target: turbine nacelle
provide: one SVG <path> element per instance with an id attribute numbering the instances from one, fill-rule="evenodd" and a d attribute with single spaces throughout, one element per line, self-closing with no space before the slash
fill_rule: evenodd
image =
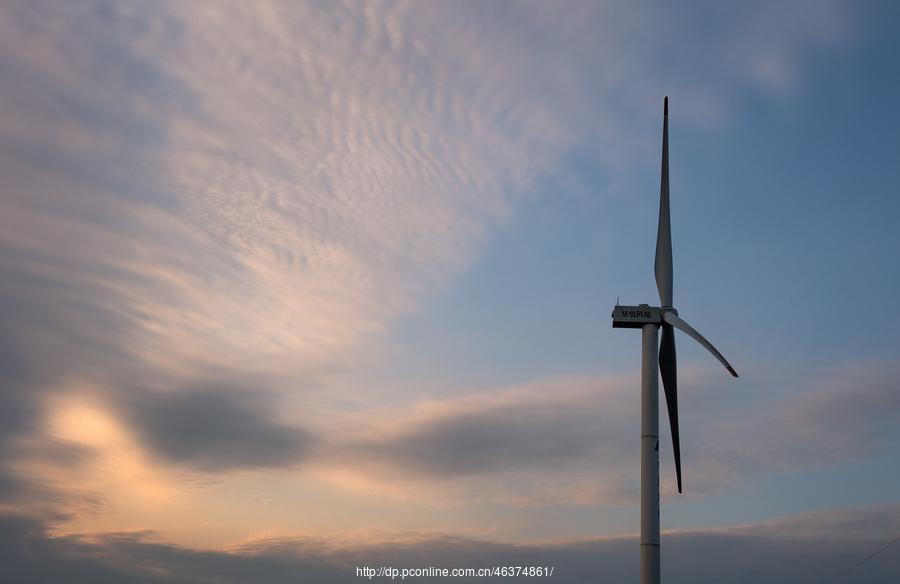
<path id="1" fill-rule="evenodd" d="M 613 323 L 613 328 L 641 328 L 646 324 L 654 324 L 659 325 L 662 321 L 661 309 L 658 307 L 652 307 L 647 304 L 643 304 L 636 306 L 616 305 L 612 313 Z"/>
<path id="2" fill-rule="evenodd" d="M 653 324 L 660 325 L 666 321 L 665 313 L 670 313 L 677 317 L 678 313 L 677 310 L 671 307 L 657 307 L 646 304 L 641 304 L 637 306 L 621 305 L 615 305 L 612 313 L 613 323 L 613 328 L 640 328 L 646 324 Z"/>

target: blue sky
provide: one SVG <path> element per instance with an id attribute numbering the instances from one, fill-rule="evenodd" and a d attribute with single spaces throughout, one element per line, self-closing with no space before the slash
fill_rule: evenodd
<path id="1" fill-rule="evenodd" d="M 659 3 L 537 3 L 194 4 L 12 3 L 0 10 L 0 168 L 6 181 L 0 200 L 0 455 L 0 554 L 24 582 L 49 580 L 70 567 L 93 579 L 178 582 L 197 576 L 229 581 L 242 571 L 275 582 L 299 571 L 333 582 L 369 559 L 477 562 L 540 559 L 560 565 L 563 582 L 637 572 L 640 335 L 610 328 L 613 303 L 658 302 L 652 268 L 656 233 L 663 96 L 669 95 L 675 303 L 681 315 L 714 343 L 742 375 L 733 381 L 700 346 L 678 337 L 685 494 L 677 496 L 667 422 L 662 421 L 663 537 L 688 560 L 663 559 L 671 581 L 697 581 L 700 557 L 709 581 L 797 581 L 797 570 L 825 578 L 900 533 L 900 383 L 896 264 L 900 137 L 897 8 L 889 3 L 828 1 L 675 7 Z M 897 553 L 891 549 L 857 573 L 872 582 L 897 580 Z M 796 562 L 786 561 L 780 540 L 798 541 Z M 38 549 L 39 562 L 11 550 Z M 165 569 L 134 572 L 133 563 Z"/>

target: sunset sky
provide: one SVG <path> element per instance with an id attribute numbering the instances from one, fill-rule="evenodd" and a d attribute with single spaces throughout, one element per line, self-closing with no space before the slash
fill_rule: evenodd
<path id="1" fill-rule="evenodd" d="M 348 582 L 360 565 L 475 567 L 509 564 L 555 566 L 554 582 L 637 581 L 639 524 L 640 332 L 610 328 L 613 304 L 659 303 L 652 270 L 657 224 L 663 95 L 669 95 L 674 298 L 681 315 L 716 344 L 742 376 L 735 381 L 698 344 L 679 336 L 679 383 L 684 494 L 677 494 L 668 422 L 661 416 L 662 569 L 667 582 L 815 582 L 847 568 L 900 535 L 900 228 L 900 7 L 892 2 L 487 2 L 125 2 L 26 0 L 0 4 L 0 561 L 15 582 L 232 582 Z M 900 543 L 834 583 L 900 581 Z"/>

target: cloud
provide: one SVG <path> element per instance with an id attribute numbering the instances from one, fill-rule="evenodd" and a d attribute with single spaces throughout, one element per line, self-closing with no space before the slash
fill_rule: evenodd
<path id="1" fill-rule="evenodd" d="M 565 382 L 501 391 L 496 395 L 480 396 L 420 405 L 407 415 L 394 416 L 391 430 L 383 436 L 376 438 L 359 452 L 364 456 L 389 460 L 396 466 L 409 471 L 437 477 L 463 476 L 499 472 L 512 468 L 547 468 L 586 457 L 623 434 L 623 423 L 613 422 L 613 417 L 584 406 L 600 401 L 585 388 L 586 382 L 570 384 Z"/>
<path id="2" fill-rule="evenodd" d="M 280 467 L 303 461 L 309 456 L 315 440 L 308 432 L 287 424 L 278 422 L 273 412 L 264 405 L 265 395 L 257 388 L 237 388 L 220 382 L 167 392 L 143 391 L 128 397 L 125 407 L 127 419 L 145 446 L 168 461 L 187 465 L 195 469 L 212 472 L 248 468 Z"/>
<path id="3" fill-rule="evenodd" d="M 773 470 L 792 470 L 836 464 L 855 459 L 862 459 L 885 450 L 900 439 L 896 432 L 900 418 L 900 401 L 897 397 L 897 388 L 900 384 L 900 373 L 894 364 L 881 361 L 835 366 L 781 393 L 780 397 L 757 400 L 739 419 L 727 421 L 720 419 L 709 421 L 709 433 L 718 437 L 715 444 L 704 445 L 697 452 L 697 458 L 709 462 L 711 469 L 725 470 L 725 475 L 748 475 Z"/>
<path id="4" fill-rule="evenodd" d="M 366 474 L 374 482 L 420 485 L 423 480 L 431 486 L 416 489 L 423 494 L 435 489 L 456 489 L 459 499 L 497 499 L 527 504 L 590 503 L 634 504 L 638 498 L 639 396 L 634 390 L 637 377 L 620 378 L 589 378 L 556 380 L 415 405 L 405 412 L 366 412 L 346 423 L 357 432 L 344 444 L 332 445 L 326 457 Z M 898 441 L 900 371 L 885 363 L 834 367 L 798 387 L 776 388 L 750 374 L 742 381 L 741 396 L 728 396 L 714 376 L 682 370 L 680 404 L 685 483 L 690 496 L 724 492 L 750 478 L 774 472 L 807 470 L 862 459 L 885 451 Z M 671 495 L 675 489 L 669 477 L 671 444 L 666 423 L 661 421 L 662 492 Z"/>
<path id="5" fill-rule="evenodd" d="M 631 488 L 622 485 L 631 456 L 629 448 L 633 441 L 628 420 L 637 418 L 636 404 L 622 398 L 624 385 L 618 379 L 570 378 L 476 393 L 453 399 L 418 402 L 405 410 L 391 407 L 335 416 L 333 429 L 322 436 L 322 445 L 313 464 L 326 478 L 352 490 L 380 493 L 388 497 L 424 498 L 432 502 L 456 503 L 497 502 L 532 505 L 574 500 L 582 502 L 600 492 L 610 498 L 632 497 Z M 587 473 L 585 464 L 590 461 L 592 471 Z"/>
<path id="6" fill-rule="evenodd" d="M 22 516 L 0 515 L 0 555 L 7 575 L 22 583 L 64 580 L 76 574 L 93 582 L 150 582 L 181 583 L 205 581 L 277 583 L 300 579 L 322 582 L 345 582 L 356 577 L 356 567 L 390 566 L 396 568 L 480 568 L 498 566 L 553 566 L 555 581 L 569 583 L 597 581 L 598 576 L 614 582 L 634 579 L 638 565 L 638 543 L 636 537 L 602 538 L 527 545 L 461 538 L 446 534 L 394 534 L 371 540 L 327 540 L 312 538 L 289 538 L 252 540 L 220 551 L 191 549 L 155 541 L 152 532 L 132 532 L 48 537 L 40 523 Z M 895 506 L 803 515 L 760 524 L 713 530 L 663 533 L 663 575 L 667 582 L 679 582 L 782 583 L 823 579 L 840 572 L 890 541 L 900 530 L 900 510 Z M 890 549 L 852 572 L 850 578 L 878 584 L 896 581 L 900 573 L 897 553 Z"/>

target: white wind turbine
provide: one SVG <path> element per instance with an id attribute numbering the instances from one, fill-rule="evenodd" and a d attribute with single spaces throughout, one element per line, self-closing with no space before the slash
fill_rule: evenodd
<path id="1" fill-rule="evenodd" d="M 678 416 L 676 358 L 674 327 L 679 329 L 693 338 L 711 352 L 735 378 L 737 373 L 715 347 L 682 319 L 672 305 L 673 272 L 669 202 L 668 151 L 668 97 L 664 102 L 664 116 L 659 220 L 654 270 L 661 306 L 654 307 L 644 304 L 637 306 L 615 306 L 612 316 L 614 328 L 642 328 L 642 403 L 641 426 L 641 557 L 640 584 L 660 584 L 659 464 L 658 370 L 662 378 L 672 435 L 678 490 L 682 491 L 681 468 Z M 658 330 L 662 327 L 662 338 L 658 345 Z"/>

